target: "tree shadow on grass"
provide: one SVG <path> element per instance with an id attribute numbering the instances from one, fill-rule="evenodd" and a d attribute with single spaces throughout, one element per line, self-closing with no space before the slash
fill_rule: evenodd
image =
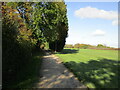
<path id="1" fill-rule="evenodd" d="M 120 71 L 119 67 L 120 69 L 120 62 L 118 61 L 108 59 L 102 58 L 104 59 L 95 60 L 91 60 L 87 63 L 82 63 L 84 62 L 78 63 L 77 63 L 73 61 L 68 62 L 64 63 L 66 67 L 68 67 L 78 78 L 78 79 L 86 85 L 90 85 L 88 86 L 92 85 L 92 87 L 99 88 L 116 88 L 120 87 L 120 86 L 117 85 L 120 83 L 120 72 L 119 74 L 118 70 L 119 68 L 119 72 Z"/>
<path id="2" fill-rule="evenodd" d="M 78 53 L 79 50 L 73 49 L 65 49 L 61 51 L 60 54 L 67 54 Z"/>

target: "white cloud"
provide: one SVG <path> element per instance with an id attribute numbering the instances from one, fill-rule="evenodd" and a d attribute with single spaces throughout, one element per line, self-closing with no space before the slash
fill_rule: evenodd
<path id="1" fill-rule="evenodd" d="M 98 30 L 95 31 L 91 34 L 94 36 L 104 36 L 106 32 L 103 31 L 98 29 Z"/>
<path id="2" fill-rule="evenodd" d="M 114 20 L 113 22 L 112 20 L 112 25 L 118 25 L 118 20 Z"/>
<path id="3" fill-rule="evenodd" d="M 120 27 L 120 22 L 117 18 L 117 20 L 113 20 L 112 23 L 112 25 L 117 26 L 119 25 Z"/>
<path id="4" fill-rule="evenodd" d="M 75 16 L 82 18 L 99 18 L 108 20 L 112 20 L 112 25 L 117 25 L 118 13 L 115 11 L 106 11 L 101 9 L 95 8 L 88 6 L 89 7 L 81 8 L 75 11 Z"/>
<path id="5" fill-rule="evenodd" d="M 81 8 L 80 9 L 75 11 L 75 15 L 82 18 L 99 18 L 111 20 L 119 18 L 118 17 L 118 16 L 117 12 L 113 11 L 108 11 L 102 10 L 88 6 L 89 7 Z"/>

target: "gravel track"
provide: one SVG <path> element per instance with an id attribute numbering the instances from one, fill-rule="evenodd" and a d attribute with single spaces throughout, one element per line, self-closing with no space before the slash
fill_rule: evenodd
<path id="1" fill-rule="evenodd" d="M 79 81 L 73 74 L 73 73 L 70 72 L 62 63 L 57 56 L 56 56 L 52 54 L 50 54 L 47 52 L 45 56 L 44 55 L 43 60 L 40 72 L 41 77 L 40 77 L 39 81 L 35 86 L 35 87 L 40 88 L 83 88 L 87 90 L 87 87 L 85 86 L 81 83 Z"/>

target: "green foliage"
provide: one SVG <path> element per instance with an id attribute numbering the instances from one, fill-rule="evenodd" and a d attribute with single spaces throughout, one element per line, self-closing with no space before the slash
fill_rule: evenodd
<path id="1" fill-rule="evenodd" d="M 89 45 L 86 45 L 82 46 L 82 48 L 86 49 L 90 46 Z"/>
<path id="2" fill-rule="evenodd" d="M 98 44 L 97 47 L 104 47 L 104 45 L 100 44 Z"/>
<path id="3" fill-rule="evenodd" d="M 80 44 L 78 44 L 80 43 L 76 44 L 75 43 L 74 48 L 80 48 Z"/>
<path id="4" fill-rule="evenodd" d="M 68 27 L 68 23 L 66 13 L 66 6 L 64 2 L 2 2 L 2 34 L 3 38 L 2 41 L 3 57 L 2 55 L 3 61 L 3 87 L 5 88 L 14 86 L 12 85 L 21 81 L 21 83 L 23 79 L 25 80 L 28 74 L 22 74 L 22 72 L 24 72 L 30 73 L 30 67 L 35 65 L 32 60 L 31 58 L 35 51 L 43 52 L 41 51 L 41 47 L 43 50 L 46 44 L 47 49 L 49 48 L 55 51 L 61 51 L 63 48 L 65 44 L 65 40 L 67 36 Z M 23 85 L 21 84 L 17 86 L 14 87 L 20 87 Z M 25 82 L 29 82 L 29 79 L 28 81 Z"/>
<path id="5" fill-rule="evenodd" d="M 18 41 L 16 39 L 17 35 L 16 26 L 13 24 L 10 23 L 12 22 L 8 19 L 6 24 L 6 19 L 3 19 L 2 28 L 3 31 L 2 32 L 3 39 L 2 40 L 3 48 L 2 46 L 3 52 L 2 56 L 3 66 L 3 88 L 4 88 L 11 84 L 11 82 L 13 82 L 17 80 L 20 70 L 21 72 L 25 67 L 26 69 L 27 63 L 31 62 L 30 61 L 30 59 L 31 55 L 30 52 L 27 47 L 28 46 L 24 46 L 24 47 L 20 45 Z"/>
<path id="6" fill-rule="evenodd" d="M 63 48 L 65 44 L 65 41 L 61 40 L 57 40 L 53 42 L 50 42 L 49 45 L 50 49 L 54 50 L 55 51 L 60 52 Z M 58 45 L 59 45 L 59 46 L 58 47 Z"/>
<path id="7" fill-rule="evenodd" d="M 45 44 L 45 48 L 44 49 L 48 50 L 49 48 L 49 43 L 46 42 Z"/>
<path id="8" fill-rule="evenodd" d="M 73 48 L 75 47 L 71 44 L 66 44 L 64 48 Z"/>
<path id="9" fill-rule="evenodd" d="M 25 23 L 22 22 L 22 18 L 20 18 L 18 13 L 14 13 L 16 12 L 16 9 L 14 7 L 5 5 L 8 3 L 2 3 L 2 16 L 3 14 L 2 21 L 2 47 L 3 45 L 2 50 L 3 50 L 2 54 L 3 70 L 3 80 L 2 85 L 3 83 L 3 88 L 7 88 L 12 87 L 13 84 L 18 81 L 22 78 L 22 79 L 26 77 L 24 74 L 23 70 L 27 71 L 26 68 L 30 66 L 32 54 L 33 44 L 32 40 L 33 41 L 30 37 L 31 35 L 31 30 L 30 30 L 26 27 Z M 21 76 L 22 71 L 23 73 Z"/>
<path id="10" fill-rule="evenodd" d="M 97 45 L 97 46 L 86 44 L 80 44 L 78 43 L 73 45 L 69 44 L 67 44 L 66 43 L 65 48 L 74 48 L 87 49 L 106 49 L 110 50 L 111 48 L 111 50 L 115 48 L 110 47 L 100 44 Z"/>
<path id="11" fill-rule="evenodd" d="M 56 12 L 57 16 L 56 14 L 57 17 L 56 18 L 57 23 L 56 24 L 55 35 L 56 33 L 56 38 L 55 39 L 57 40 L 52 41 L 51 40 L 49 45 L 50 49 L 51 49 L 55 51 L 61 51 L 63 48 L 65 44 L 68 30 L 68 22 L 66 14 L 67 13 L 66 6 L 64 2 L 58 2 L 60 3 L 55 3 L 56 7 L 57 14 Z"/>
<path id="12" fill-rule="evenodd" d="M 9 86 L 10 88 L 14 88 L 17 89 L 15 88 L 26 89 L 33 88 L 34 87 L 34 83 L 39 82 L 39 74 L 40 76 L 39 71 L 42 63 L 42 59 L 41 59 L 44 54 L 44 52 L 43 51 L 39 52 L 41 51 L 37 52 L 35 51 L 31 58 L 31 61 L 26 64 L 29 64 L 25 67 L 27 68 L 24 68 L 20 73 L 19 71 L 18 79 L 13 82 L 13 85 Z"/>
<path id="13" fill-rule="evenodd" d="M 107 45 L 98 44 L 97 47 L 100 48 L 112 48 L 107 46 L 105 46 Z"/>
<path id="14" fill-rule="evenodd" d="M 67 37 L 68 25 L 66 14 L 66 7 L 64 3 L 64 2 L 37 2 L 38 3 L 34 3 L 33 14 L 33 26 L 32 24 L 33 30 L 33 38 L 37 39 L 37 44 L 39 48 L 40 44 L 41 42 L 41 44 L 46 42 L 46 40 L 49 44 L 50 49 L 54 50 L 55 51 L 61 51 L 63 48 L 65 44 L 65 38 Z"/>

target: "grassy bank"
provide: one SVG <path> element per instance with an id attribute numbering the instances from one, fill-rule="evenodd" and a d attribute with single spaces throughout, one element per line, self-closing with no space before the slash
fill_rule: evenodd
<path id="1" fill-rule="evenodd" d="M 120 66 L 120 62 L 118 62 L 118 51 L 116 50 L 101 50 L 85 49 L 64 49 L 61 53 L 55 54 L 62 60 L 66 67 L 68 67 L 75 75 L 80 81 L 90 88 L 114 88 L 118 87 L 118 82 L 120 82 L 120 81 L 119 77 L 120 73 L 118 73 L 118 70 Z"/>
<path id="2" fill-rule="evenodd" d="M 32 56 L 31 60 L 32 58 L 31 62 L 28 62 L 27 68 L 26 68 L 19 72 L 21 73 L 16 77 L 18 77 L 16 81 L 17 82 L 12 83 L 14 82 L 11 82 L 11 85 L 7 87 L 12 88 L 22 88 L 20 89 L 27 88 L 31 88 L 35 85 L 33 84 L 39 80 L 39 77 L 40 73 L 39 72 L 42 61 L 41 59 L 44 54 L 44 52 L 35 52 Z"/>

